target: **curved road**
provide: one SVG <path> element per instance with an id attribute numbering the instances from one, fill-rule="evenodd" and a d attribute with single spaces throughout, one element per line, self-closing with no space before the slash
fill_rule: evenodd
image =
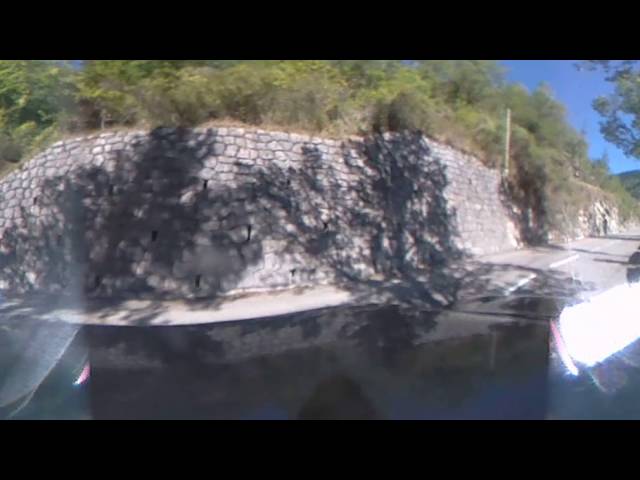
<path id="1" fill-rule="evenodd" d="M 546 274 L 563 274 L 582 283 L 587 289 L 582 292 L 587 297 L 627 282 L 627 272 L 631 255 L 640 249 L 640 229 L 635 229 L 622 234 L 588 238 L 561 245 L 555 245 L 481 257 L 483 263 L 506 268 L 491 277 L 492 281 L 503 286 L 505 294 L 528 292 L 536 293 L 536 281 Z"/>

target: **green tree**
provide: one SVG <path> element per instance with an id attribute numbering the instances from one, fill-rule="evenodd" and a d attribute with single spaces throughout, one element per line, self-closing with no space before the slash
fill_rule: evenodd
<path id="1" fill-rule="evenodd" d="M 497 90 L 504 82 L 504 70 L 494 61 L 470 60 L 451 60 L 447 61 L 433 60 L 416 61 L 418 69 L 424 77 L 432 79 L 437 83 L 437 94 L 447 100 L 451 105 L 466 104 L 479 104 L 492 100 Z"/>
<path id="2" fill-rule="evenodd" d="M 182 79 L 180 73 L 182 69 L 189 68 L 207 67 L 211 69 L 222 69 L 228 64 L 223 61 L 184 60 L 90 60 L 84 62 L 78 80 L 78 100 L 86 107 L 83 122 L 88 127 L 104 127 L 106 123 L 125 124 L 133 124 L 150 116 L 144 110 L 150 106 L 149 99 L 153 92 L 163 95 L 180 86 Z M 164 112 L 163 108 L 151 108 L 155 111 Z M 164 99 L 158 98 L 159 103 L 163 103 Z"/>
<path id="3" fill-rule="evenodd" d="M 594 100 L 593 107 L 602 117 L 600 125 L 602 134 L 606 140 L 618 146 L 626 154 L 640 159 L 640 62 L 634 61 L 619 61 L 594 60 L 583 62 L 580 66 L 592 70 L 599 70 L 604 72 L 607 80 L 613 83 L 614 92 L 609 95 L 601 96 Z"/>
<path id="4" fill-rule="evenodd" d="M 74 107 L 74 72 L 64 61 L 0 61 L 0 160 L 16 162 L 31 149 L 40 145 L 53 135 L 63 114 L 72 112 Z"/>

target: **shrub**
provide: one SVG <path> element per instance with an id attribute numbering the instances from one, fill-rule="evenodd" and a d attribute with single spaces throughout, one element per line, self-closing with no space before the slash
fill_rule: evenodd
<path id="1" fill-rule="evenodd" d="M 22 157 L 23 150 L 19 144 L 12 138 L 4 132 L 0 132 L 0 160 L 5 162 L 14 163 L 19 162 Z"/>

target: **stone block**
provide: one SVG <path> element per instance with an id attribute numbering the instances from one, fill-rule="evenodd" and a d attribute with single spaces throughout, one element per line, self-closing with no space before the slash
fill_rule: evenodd
<path id="1" fill-rule="evenodd" d="M 238 147 L 235 145 L 227 145 L 225 149 L 225 156 L 230 157 L 234 157 L 237 155 L 238 151 Z"/>

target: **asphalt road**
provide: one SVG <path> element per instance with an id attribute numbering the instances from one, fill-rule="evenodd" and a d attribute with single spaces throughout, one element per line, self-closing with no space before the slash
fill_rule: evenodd
<path id="1" fill-rule="evenodd" d="M 603 237 L 582 239 L 567 244 L 525 249 L 517 251 L 481 257 L 480 262 L 485 265 L 500 267 L 492 270 L 487 279 L 488 283 L 501 286 L 504 295 L 528 293 L 532 294 L 541 293 L 541 278 L 568 278 L 579 281 L 582 285 L 582 295 L 588 297 L 626 282 L 630 256 L 640 248 L 640 229 Z M 547 293 L 561 293 L 552 291 Z"/>

